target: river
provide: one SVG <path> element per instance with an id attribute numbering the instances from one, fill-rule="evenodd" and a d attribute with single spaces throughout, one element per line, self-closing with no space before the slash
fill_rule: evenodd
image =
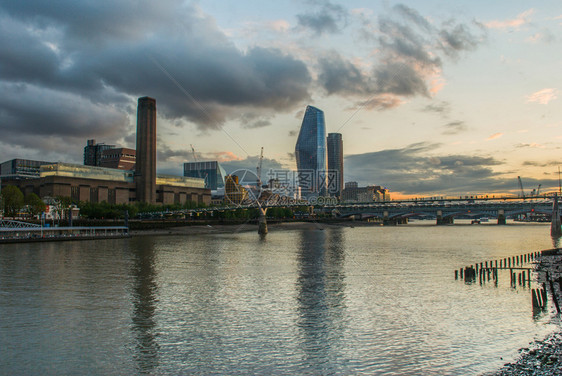
<path id="1" fill-rule="evenodd" d="M 517 350 L 559 328 L 550 311 L 533 316 L 529 288 L 510 288 L 509 274 L 500 272 L 500 284 L 466 284 L 454 278 L 455 269 L 478 262 L 492 260 L 552 248 L 548 224 L 469 225 L 437 226 L 422 220 L 403 226 L 385 227 L 331 227 L 272 231 L 263 239 L 254 232 L 181 236 L 141 236 L 125 239 L 0 245 L 0 374 L 27 375 L 221 374 L 330 375 L 366 374 L 427 375 L 474 375 L 495 370 L 518 355 Z"/>

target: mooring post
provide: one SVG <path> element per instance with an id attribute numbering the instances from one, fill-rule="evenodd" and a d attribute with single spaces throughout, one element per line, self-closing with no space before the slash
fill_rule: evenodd
<path id="1" fill-rule="evenodd" d="M 540 308 L 540 304 L 538 296 L 536 289 L 532 289 L 532 304 L 533 308 Z"/>

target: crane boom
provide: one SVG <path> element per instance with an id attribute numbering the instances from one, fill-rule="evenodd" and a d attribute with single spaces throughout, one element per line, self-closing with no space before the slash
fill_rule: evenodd
<path id="1" fill-rule="evenodd" d="M 518 180 L 519 186 L 521 193 L 521 198 L 525 198 L 525 195 L 522 183 L 521 177 L 519 176 L 518 175 Z"/>
<path id="2" fill-rule="evenodd" d="M 193 145 L 191 143 L 190 146 L 191 148 L 194 161 L 195 162 L 197 162 L 197 159 L 195 150 Z"/>

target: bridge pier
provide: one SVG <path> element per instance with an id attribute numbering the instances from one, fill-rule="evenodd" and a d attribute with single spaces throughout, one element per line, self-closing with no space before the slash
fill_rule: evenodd
<path id="1" fill-rule="evenodd" d="M 454 218 L 452 217 L 440 217 L 438 216 L 436 221 L 436 225 L 443 225 L 454 224 Z"/>
<path id="2" fill-rule="evenodd" d="M 443 225 L 452 224 L 454 223 L 454 219 L 452 216 L 448 217 L 443 217 L 443 213 L 442 210 L 438 210 L 437 213 L 436 221 L 436 225 Z"/>
<path id="3" fill-rule="evenodd" d="M 498 211 L 497 224 L 500 225 L 506 225 L 506 219 L 504 209 L 499 209 Z"/>
<path id="4" fill-rule="evenodd" d="M 259 210 L 258 229 L 258 234 L 263 235 L 267 234 L 268 230 L 266 218 L 266 214 L 267 208 L 264 208 L 266 209 L 260 207 Z"/>
<path id="5" fill-rule="evenodd" d="M 391 225 L 408 224 L 408 218 L 406 217 L 388 218 L 388 217 L 385 219 L 383 219 L 383 225 L 388 226 L 386 225 Z"/>

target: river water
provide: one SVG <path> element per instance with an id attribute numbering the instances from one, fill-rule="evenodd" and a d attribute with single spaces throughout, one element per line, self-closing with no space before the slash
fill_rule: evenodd
<path id="1" fill-rule="evenodd" d="M 253 232 L 188 236 L 141 236 L 128 239 L 0 245 L 0 374 L 21 375 L 227 374 L 326 375 L 372 374 L 420 375 L 470 375 L 495 370 L 518 355 L 517 350 L 557 329 L 549 311 L 533 316 L 529 288 L 510 288 L 509 274 L 500 272 L 499 285 L 466 284 L 454 278 L 454 270 L 469 264 L 552 248 L 548 225 L 532 224 L 435 226 L 428 223 L 416 222 L 404 226 L 343 228 L 333 227 L 271 231 L 264 239 Z"/>

